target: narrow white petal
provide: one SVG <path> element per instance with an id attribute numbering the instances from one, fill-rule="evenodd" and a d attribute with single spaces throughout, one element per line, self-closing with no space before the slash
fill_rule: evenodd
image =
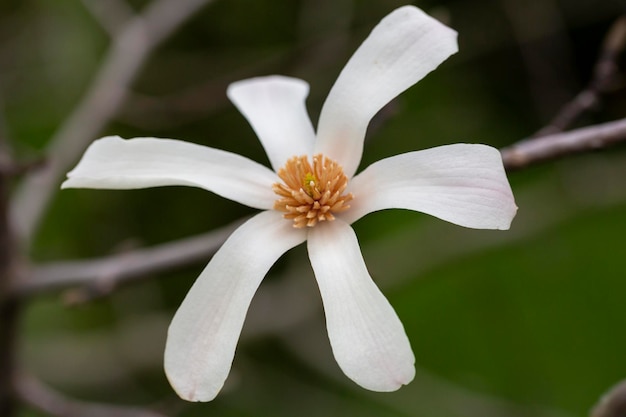
<path id="1" fill-rule="evenodd" d="M 363 387 L 375 391 L 393 391 L 410 382 L 415 374 L 413 353 L 401 322 L 390 304 L 371 279 L 362 257 L 357 239 L 352 228 L 341 220 L 319 224 L 309 232 L 308 245 L 309 255 L 320 290 L 325 310 L 328 333 L 334 356 L 343 372 L 351 379 Z"/>
<path id="2" fill-rule="evenodd" d="M 68 178 L 63 184 L 61 188 L 130 189 L 175 185 L 182 185 L 202 188 L 251 207 L 262 209 L 271 209 L 276 198 L 271 188 L 272 184 L 278 181 L 277 175 L 266 167 L 240 155 L 195 144 L 171 139 L 139 138 L 126 140 L 115 136 L 100 139 L 92 143 L 76 167 L 67 174 Z"/>
<path id="3" fill-rule="evenodd" d="M 489 146 L 474 144 L 453 144 L 399 155 L 381 160 L 373 164 L 351 180 L 348 191 L 354 194 L 350 209 L 341 215 L 344 220 L 351 223 L 368 213 L 379 210 L 391 208 L 399 208 L 419 211 L 465 227 L 484 229 L 508 229 L 517 209 L 512 192 L 503 167 L 501 156 L 498 150 Z"/>
<path id="4" fill-rule="evenodd" d="M 228 86 L 227 95 L 246 118 L 256 133 L 265 149 L 274 170 L 281 168 L 290 157 L 298 155 L 311 155 L 315 134 L 305 106 L 305 101 L 310 88 L 306 82 L 295 78 L 280 76 L 268 76 L 239 81 Z"/>
<path id="5" fill-rule="evenodd" d="M 235 231 L 216 254 L 196 281 L 176 313 L 169 328 L 165 352 L 164 366 L 169 381 L 180 397 L 189 401 L 211 401 L 221 389 L 230 371 L 237 343 L 250 302 L 264 276 L 275 261 L 286 251 L 304 241 L 306 237 L 306 231 L 293 228 L 291 222 L 285 220 L 279 212 L 267 211 L 258 214 Z"/>
<path id="6" fill-rule="evenodd" d="M 457 33 L 413 6 L 404 6 L 394 11 L 383 19 L 374 29 L 348 62 L 331 90 L 320 115 L 315 153 L 322 153 L 342 163 L 345 174 L 351 177 L 355 173 L 361 158 L 365 132 L 371 118 L 387 103 L 402 92 L 420 80 L 458 50 L 456 39 Z"/>

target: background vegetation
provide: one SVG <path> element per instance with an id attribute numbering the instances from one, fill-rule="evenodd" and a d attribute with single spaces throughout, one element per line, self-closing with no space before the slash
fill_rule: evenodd
<path id="1" fill-rule="evenodd" d="M 623 145 L 509 173 L 519 210 L 509 232 L 478 231 L 460 228 L 416 212 L 388 211 L 373 214 L 354 224 L 370 271 L 400 315 L 416 353 L 418 371 L 414 383 L 393 394 L 368 393 L 345 378 L 331 356 L 319 297 L 303 246 L 281 258 L 262 286 L 264 293 L 253 303 L 227 386 L 213 403 L 189 404 L 177 399 L 162 372 L 162 354 L 168 321 L 208 259 L 176 271 L 152 276 L 85 303 L 72 302 L 75 292 L 55 292 L 32 299 L 21 322 L 19 364 L 64 395 L 90 401 L 151 407 L 176 416 L 418 416 L 422 417 L 499 416 L 583 417 L 609 387 L 626 377 L 626 263 L 624 239 L 626 235 L 626 150 Z M 608 28 L 626 10 L 619 0 L 537 0 L 427 1 L 414 3 L 459 31 L 460 52 L 386 108 L 371 126 L 362 166 L 389 155 L 455 142 L 477 142 L 502 148 L 538 131 L 587 84 Z M 132 86 L 132 93 L 100 135 L 172 137 L 236 152 L 267 164 L 267 158 L 249 126 L 224 95 L 227 84 L 238 79 L 267 74 L 284 74 L 305 79 L 312 85 L 308 106 L 314 122 L 336 76 L 353 51 L 382 17 L 405 2 L 390 0 L 216 0 L 189 20 L 149 58 Z M 25 160 L 40 157 L 50 138 L 87 89 L 109 46 L 109 36 L 81 0 L 3 0 L 0 4 L 0 93 L 2 128 L 15 153 Z M 222 226 L 254 211 L 201 190 L 186 188 L 161 188 L 135 191 L 69 190 L 57 193 L 29 253 L 35 262 L 95 257 L 183 238 Z M 577 127 L 623 118 L 626 111 L 626 88 L 618 83 L 577 123 Z M 127 4 L 138 12 L 150 2 L 134 0 Z M 24 407 L 21 417 L 43 416 L 38 412 Z"/>

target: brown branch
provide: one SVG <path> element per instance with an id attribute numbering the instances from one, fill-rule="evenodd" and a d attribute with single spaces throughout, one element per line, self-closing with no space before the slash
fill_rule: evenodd
<path id="1" fill-rule="evenodd" d="M 164 414 L 159 413 L 142 408 L 116 406 L 108 404 L 94 403 L 69 398 L 49 388 L 32 376 L 22 374 L 16 380 L 16 387 L 17 393 L 23 403 L 39 411 L 55 417 L 165 417 Z"/>
<path id="2" fill-rule="evenodd" d="M 213 0 L 157 0 L 148 6 L 145 12 L 129 21 L 114 39 L 111 47 L 90 88 L 71 114 L 50 141 L 45 152 L 48 164 L 44 168 L 28 174 L 15 192 L 11 208 L 11 216 L 15 225 L 17 235 L 23 246 L 27 246 L 44 213 L 48 203 L 62 178 L 89 144 L 112 118 L 125 100 L 130 86 L 153 50 L 188 18 Z"/>
<path id="3" fill-rule="evenodd" d="M 504 165 L 507 170 L 519 169 L 539 162 L 556 159 L 567 155 L 584 152 L 606 147 L 616 143 L 626 141 L 626 118 L 615 121 L 596 125 L 556 134 L 523 140 L 501 150 Z"/>
<path id="4" fill-rule="evenodd" d="M 605 38 L 597 61 L 594 66 L 593 75 L 587 87 L 576 96 L 573 100 L 566 104 L 547 126 L 538 131 L 534 136 L 542 136 L 563 131 L 569 127 L 584 113 L 592 109 L 599 104 L 601 96 L 611 91 L 619 81 L 619 70 L 618 61 L 620 56 L 626 48 L 626 16 L 622 16 L 614 23 Z"/>
<path id="5" fill-rule="evenodd" d="M 72 294 L 72 301 L 77 302 L 108 294 L 120 284 L 163 271 L 169 270 L 199 261 L 207 261 L 210 257 L 223 243 L 226 239 L 244 220 L 240 220 L 223 227 L 204 234 L 152 247 L 90 260 L 80 260 L 50 263 L 34 267 L 28 274 L 29 279 L 23 279 L 16 283 L 13 289 L 18 295 L 24 297 L 31 296 L 44 292 L 78 286 L 80 290 Z"/>
<path id="6" fill-rule="evenodd" d="M 615 386 L 602 397 L 598 403 L 593 409 L 589 417 L 621 417 L 626 416 L 626 380 L 623 380 Z"/>

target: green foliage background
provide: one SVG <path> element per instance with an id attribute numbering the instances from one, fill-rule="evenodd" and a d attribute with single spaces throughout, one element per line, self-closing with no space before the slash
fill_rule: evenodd
<path id="1" fill-rule="evenodd" d="M 519 211 L 509 232 L 466 230 L 416 212 L 388 211 L 373 214 L 355 224 L 368 268 L 402 318 L 417 357 L 418 371 L 415 382 L 393 394 L 366 393 L 341 374 L 330 353 L 319 298 L 303 247 L 296 248 L 281 259 L 262 287 L 286 289 L 280 303 L 253 303 L 227 387 L 212 404 L 187 404 L 175 398 L 162 371 L 162 349 L 169 320 L 203 265 L 199 264 L 117 289 L 113 296 L 70 308 L 59 293 L 33 299 L 24 319 L 20 355 L 23 365 L 59 391 L 86 400 L 157 407 L 179 416 L 417 416 L 424 417 L 491 416 L 585 416 L 604 391 L 626 376 L 626 259 L 624 250 L 626 195 L 626 153 L 623 146 L 510 173 Z M 559 0 L 429 1 L 415 3 L 460 32 L 460 52 L 393 103 L 371 126 L 362 166 L 392 154 L 455 142 L 481 142 L 501 148 L 537 131 L 588 82 L 604 34 L 625 7 L 617 1 Z M 308 106 L 314 122 L 333 81 L 350 55 L 380 18 L 403 3 L 393 0 L 215 0 L 153 54 L 134 85 L 134 94 L 102 135 L 173 137 L 232 151 L 268 164 L 251 128 L 224 96 L 227 84 L 240 78 L 277 73 L 303 78 L 312 85 Z M 0 3 L 0 86 L 4 115 L 15 152 L 24 157 L 37 156 L 87 88 L 107 49 L 107 35 L 78 0 L 10 0 Z M 162 188 L 127 192 L 80 190 L 59 191 L 39 233 L 31 256 L 36 262 L 101 256 L 134 247 L 153 245 L 207 231 L 254 212 L 196 188 Z M 626 110 L 626 90 L 617 87 L 580 125 L 622 118 Z M 130 4 L 138 11 L 148 2 L 135 0 Z M 37 412 L 25 410 L 22 417 L 38 416 Z"/>

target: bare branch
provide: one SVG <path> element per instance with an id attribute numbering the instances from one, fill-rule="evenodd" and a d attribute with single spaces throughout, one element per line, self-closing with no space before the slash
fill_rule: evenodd
<path id="1" fill-rule="evenodd" d="M 621 120 L 605 123 L 561 133 L 523 140 L 501 150 L 505 168 L 509 170 L 518 169 L 543 161 L 555 159 L 566 155 L 583 152 L 606 147 L 616 143 L 626 141 L 626 118 Z"/>
<path id="2" fill-rule="evenodd" d="M 626 380 L 623 380 L 615 386 L 607 393 L 603 396 L 591 412 L 590 417 L 622 417 L 626 415 Z"/>
<path id="3" fill-rule="evenodd" d="M 55 417 L 164 417 L 166 415 L 141 408 L 117 406 L 105 404 L 87 402 L 69 398 L 51 389 L 30 375 L 22 374 L 17 378 L 16 387 L 18 395 L 23 402 L 35 409 Z"/>
<path id="4" fill-rule="evenodd" d="M 29 174 L 17 189 L 12 200 L 11 215 L 15 225 L 17 234 L 23 245 L 27 245 L 35 231 L 49 201 L 65 173 L 76 161 L 87 146 L 112 118 L 127 96 L 128 89 L 152 51 L 187 19 L 205 5 L 209 4 L 212 0 L 155 0 L 143 14 L 131 19 L 114 39 L 111 47 L 90 88 L 74 110 L 50 141 L 45 152 L 48 164 L 44 168 Z"/>
<path id="5" fill-rule="evenodd" d="M 107 32 L 112 38 L 122 31 L 126 23 L 130 21 L 134 15 L 132 8 L 122 0 L 108 0 L 104 2 L 100 0 L 81 0 L 87 9 Z"/>
<path id="6" fill-rule="evenodd" d="M 571 126 L 584 112 L 588 111 L 597 106 L 602 95 L 608 93 L 617 83 L 619 72 L 618 60 L 620 56 L 626 48 L 626 16 L 623 16 L 614 23 L 606 36 L 600 53 L 597 61 L 595 64 L 592 78 L 587 87 L 577 95 L 572 101 L 568 102 L 546 127 L 537 132 L 535 136 L 542 136 L 562 131 Z"/>
<path id="7" fill-rule="evenodd" d="M 43 292 L 75 286 L 79 286 L 83 289 L 81 294 L 74 294 L 74 301 L 81 301 L 81 297 L 91 298 L 108 294 L 120 283 L 168 270 L 198 261 L 207 261 L 210 257 L 223 243 L 226 239 L 245 219 L 243 219 L 223 227 L 204 234 L 152 247 L 90 260 L 80 260 L 50 263 L 35 267 L 28 275 L 30 279 L 23 279 L 16 283 L 14 290 L 19 296 L 30 296 Z"/>

